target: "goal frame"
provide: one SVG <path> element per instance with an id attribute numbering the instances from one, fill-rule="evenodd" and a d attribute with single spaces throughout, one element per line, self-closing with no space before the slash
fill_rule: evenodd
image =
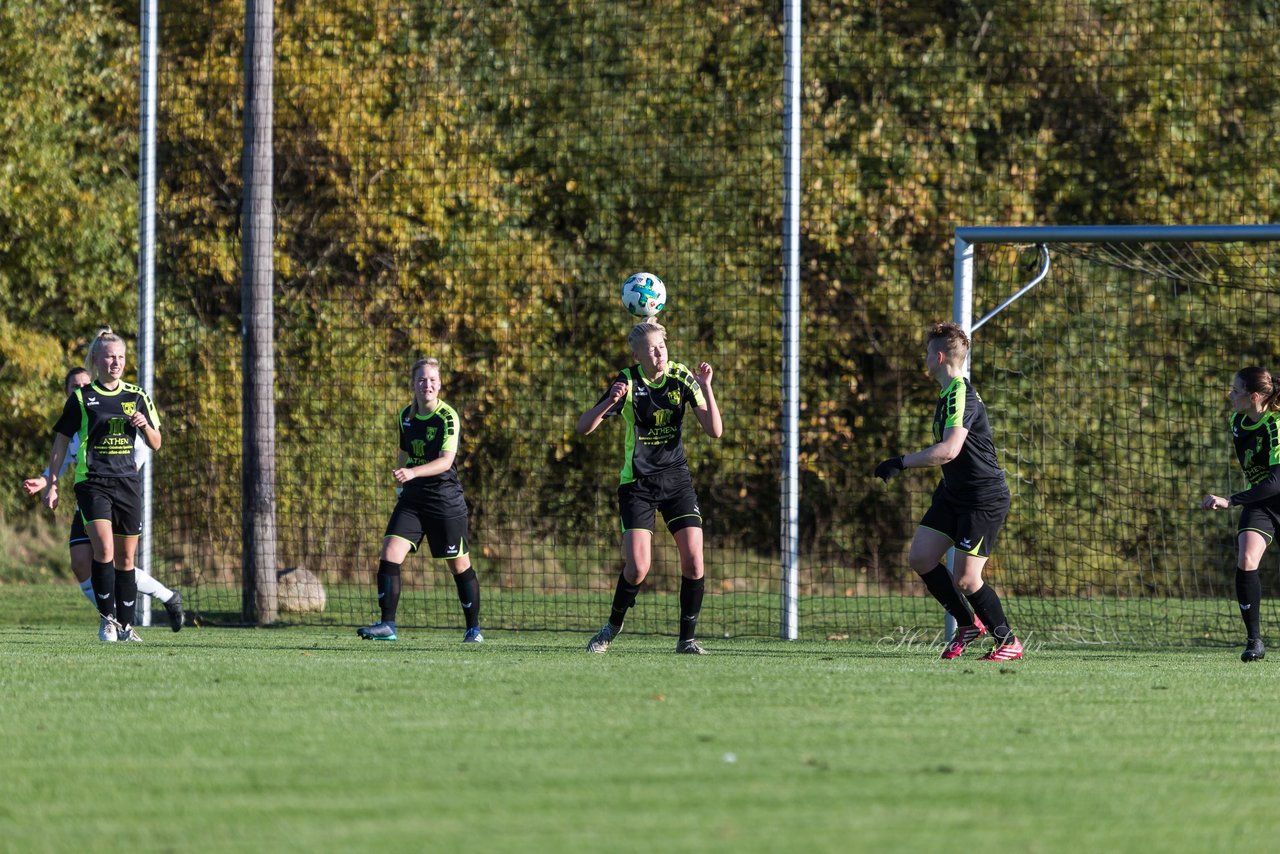
<path id="1" fill-rule="evenodd" d="M 1211 225 L 1134 225 L 964 226 L 955 228 L 954 236 L 952 319 L 971 337 L 982 326 L 1016 301 L 1032 291 L 1049 273 L 1051 262 L 1047 244 L 1146 243 L 1217 243 L 1280 242 L 1280 225 L 1273 224 Z M 974 322 L 974 246 L 978 244 L 1033 245 L 1040 249 L 1041 268 L 1032 280 Z M 955 632 L 955 620 L 948 614 L 945 618 L 945 635 L 949 640 Z M 971 361 L 967 357 L 962 372 L 967 379 L 971 374 Z M 954 571 L 954 550 L 947 557 L 948 570 Z"/>

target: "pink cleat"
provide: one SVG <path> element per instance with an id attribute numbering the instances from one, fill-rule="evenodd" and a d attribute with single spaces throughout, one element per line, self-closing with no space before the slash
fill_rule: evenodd
<path id="1" fill-rule="evenodd" d="M 974 623 L 970 626 L 961 626 L 957 628 L 951 640 L 944 649 L 941 655 L 942 660 L 950 660 L 960 657 L 963 653 L 967 645 L 986 633 L 986 628 L 980 619 L 974 614 Z"/>
<path id="2" fill-rule="evenodd" d="M 991 652 L 979 659 L 982 661 L 1010 661 L 1023 658 L 1024 652 L 1024 648 L 1020 641 L 1015 637 L 1010 642 L 996 646 Z"/>

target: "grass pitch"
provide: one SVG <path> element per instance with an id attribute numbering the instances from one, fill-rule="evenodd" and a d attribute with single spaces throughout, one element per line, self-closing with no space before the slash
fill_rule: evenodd
<path id="1" fill-rule="evenodd" d="M 482 647 L 460 645 L 461 631 L 406 631 L 393 643 L 361 641 L 347 628 L 146 630 L 144 644 L 99 644 L 90 608 L 72 587 L 7 587 L 0 593 L 0 840 L 14 851 L 354 850 L 507 851 L 934 851 L 961 849 L 1039 851 L 1267 850 L 1280 835 L 1280 798 L 1274 784 L 1280 744 L 1271 722 L 1280 697 L 1279 660 L 1243 666 L 1236 650 L 1140 651 L 1070 647 L 1037 648 L 1023 663 L 940 662 L 931 648 L 837 642 L 707 640 L 708 657 L 676 656 L 673 639 L 622 635 L 604 657 L 583 653 L 586 635 L 491 631 Z"/>

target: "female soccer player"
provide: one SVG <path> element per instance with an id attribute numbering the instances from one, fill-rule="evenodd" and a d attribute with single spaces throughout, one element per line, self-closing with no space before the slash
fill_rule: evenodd
<path id="1" fill-rule="evenodd" d="M 1250 488 L 1227 497 L 1209 494 L 1202 501 L 1202 509 L 1216 510 L 1237 506 L 1243 507 L 1237 527 L 1238 554 L 1235 584 L 1240 612 L 1246 628 L 1246 645 L 1240 659 L 1246 663 L 1261 660 L 1266 656 L 1260 628 L 1261 587 L 1258 570 L 1263 554 L 1280 527 L 1280 414 L 1280 385 L 1265 368 L 1252 366 L 1241 369 L 1234 377 L 1228 396 L 1233 413 L 1230 424 L 1235 451 Z"/>
<path id="2" fill-rule="evenodd" d="M 967 645 L 990 629 L 997 644 L 981 661 L 1008 661 L 1024 657 L 1024 647 L 1009 628 L 999 596 L 981 577 L 982 570 L 995 545 L 996 537 L 1010 509 L 1011 499 L 1003 471 L 999 465 L 984 404 L 962 371 L 970 348 L 970 340 L 958 323 L 937 323 L 928 332 L 926 358 L 927 371 L 942 388 L 933 419 L 934 444 L 918 452 L 885 460 L 876 467 L 874 475 L 887 481 L 905 468 L 941 466 L 943 475 L 910 545 L 909 563 L 931 593 L 956 620 L 957 631 L 940 656 L 948 660 L 961 656 Z M 941 561 L 951 547 L 955 550 L 955 580 Z"/>
<path id="3" fill-rule="evenodd" d="M 141 527 L 141 487 L 134 439 L 139 433 L 152 452 L 161 448 L 160 419 L 150 397 L 141 387 L 122 381 L 125 365 L 124 340 L 107 328 L 100 330 L 89 346 L 87 364 L 94 380 L 72 392 L 54 429 L 54 439 L 43 503 L 54 510 L 58 502 L 58 474 L 72 437 L 79 436 L 74 485 L 77 505 L 92 549 L 90 577 L 101 620 L 99 638 L 106 642 L 141 640 L 131 625 L 138 588 L 133 562 Z"/>
<path id="4" fill-rule="evenodd" d="M 681 439 L 684 410 L 689 404 L 707 436 L 718 439 L 723 435 L 723 423 L 712 389 L 713 368 L 706 362 L 701 362 L 695 375 L 685 365 L 668 361 L 665 329 L 653 321 L 638 323 L 627 338 L 637 364 L 621 372 L 598 402 L 579 417 L 577 431 L 589 435 L 608 417 L 622 414 L 625 423 L 624 456 L 618 493 L 625 564 L 619 576 L 608 623 L 589 641 L 587 652 L 604 653 L 621 630 L 626 615 L 650 569 L 655 512 L 660 510 L 678 548 L 681 568 L 679 653 L 704 655 L 706 651 L 694 637 L 704 591 L 702 519 Z"/>
<path id="5" fill-rule="evenodd" d="M 72 571 L 82 592 L 91 604 L 96 604 L 90 578 L 92 551 L 82 518 L 77 508 L 73 511 L 68 544 Z M 135 566 L 138 592 L 158 600 L 164 605 L 171 628 L 175 633 L 182 628 L 185 617 L 180 593 L 166 587 L 140 567 Z M 81 367 L 75 367 L 66 375 L 64 386 L 67 396 L 90 382 L 89 372 Z M 48 484 L 48 469 L 41 475 L 23 480 L 23 489 L 30 497 L 39 494 Z M 59 474 L 61 479 L 79 451 L 79 434 L 71 438 Z M 136 457 L 140 467 L 145 463 L 142 452 L 146 446 L 143 442 Z"/>
<path id="6" fill-rule="evenodd" d="M 410 551 L 416 551 L 425 534 L 433 558 L 449 562 L 466 624 L 463 643 L 481 643 L 484 639 L 479 625 L 480 595 L 477 575 L 471 564 L 467 542 L 468 512 L 456 467 L 456 454 L 459 442 L 460 422 L 455 410 L 439 398 L 441 386 L 439 363 L 435 358 L 420 359 L 411 366 L 411 383 L 415 401 L 399 412 L 399 457 L 392 476 L 400 486 L 399 497 L 385 531 L 377 576 L 381 621 L 356 631 L 364 639 L 396 641 L 396 616 L 401 587 L 400 578 L 401 566 Z"/>

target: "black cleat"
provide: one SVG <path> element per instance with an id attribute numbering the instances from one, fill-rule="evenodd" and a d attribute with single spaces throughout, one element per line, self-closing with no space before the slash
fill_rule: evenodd
<path id="1" fill-rule="evenodd" d="M 173 632 L 179 632 L 184 625 L 185 615 L 182 605 L 182 599 L 180 593 L 175 589 L 173 595 L 168 602 L 162 603 L 167 613 L 169 623 Z"/>
<path id="2" fill-rule="evenodd" d="M 1251 638 L 1247 640 L 1245 649 L 1241 655 L 1242 662 L 1252 662 L 1262 660 L 1265 656 L 1265 649 L 1261 638 Z"/>

